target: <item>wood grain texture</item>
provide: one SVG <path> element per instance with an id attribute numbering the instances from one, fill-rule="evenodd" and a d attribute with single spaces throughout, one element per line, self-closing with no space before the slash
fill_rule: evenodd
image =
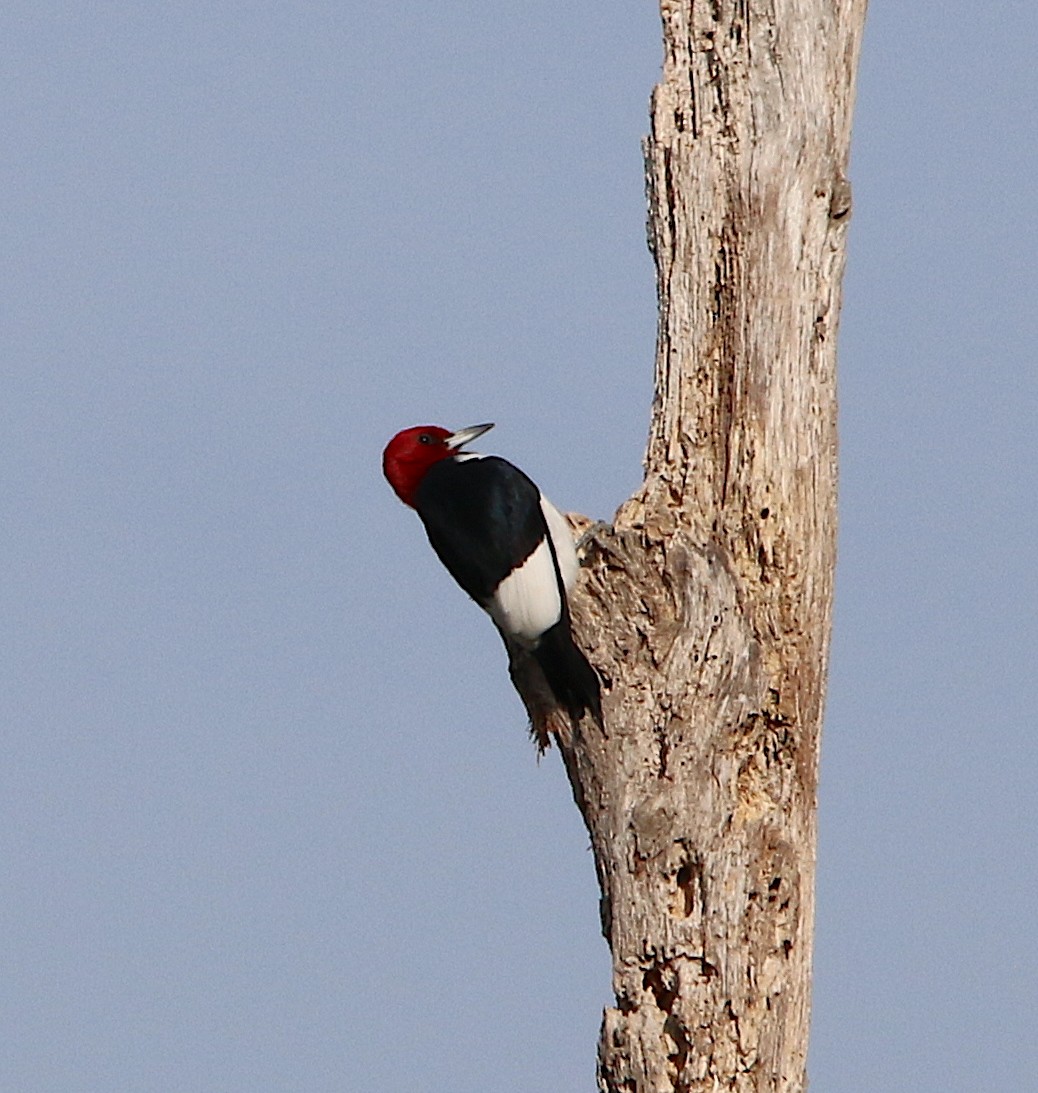
<path id="1" fill-rule="evenodd" d="M 654 401 L 642 487 L 590 541 L 572 609 L 580 640 L 605 679 L 606 732 L 586 720 L 572 731 L 550 718 L 522 664 L 512 666 L 539 732 L 554 732 L 591 838 L 602 895 L 602 928 L 612 951 L 616 1004 L 605 1011 L 599 1050 L 599 1088 L 607 1093 L 689 1093 L 708 1090 L 797 1091 L 804 1089 L 810 998 L 818 749 L 826 683 L 836 532 L 836 335 L 850 198 L 846 174 L 854 78 L 866 0 L 663 0 L 664 67 L 651 102 L 651 134 L 645 143 L 650 245 L 657 267 L 659 318 Z"/>

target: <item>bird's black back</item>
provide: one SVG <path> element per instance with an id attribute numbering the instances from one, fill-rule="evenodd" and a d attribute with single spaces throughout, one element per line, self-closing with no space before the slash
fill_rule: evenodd
<path id="1" fill-rule="evenodd" d="M 429 470 L 415 492 L 414 507 L 421 518 L 434 551 L 457 582 L 475 600 L 483 606 L 505 577 L 532 553 L 549 531 L 540 504 L 540 490 L 522 471 L 498 456 L 463 459 L 451 458 L 439 462 Z"/>

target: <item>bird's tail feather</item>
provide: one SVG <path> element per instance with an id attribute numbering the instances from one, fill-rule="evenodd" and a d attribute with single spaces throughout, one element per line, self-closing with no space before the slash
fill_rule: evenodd
<path id="1" fill-rule="evenodd" d="M 533 653 L 556 699 L 575 721 L 579 720 L 589 710 L 601 727 L 602 723 L 601 695 L 599 678 L 594 668 L 573 641 L 567 618 L 562 619 L 543 634 Z"/>

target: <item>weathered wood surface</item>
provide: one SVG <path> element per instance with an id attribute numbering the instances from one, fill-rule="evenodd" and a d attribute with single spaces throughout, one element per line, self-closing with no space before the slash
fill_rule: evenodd
<path id="1" fill-rule="evenodd" d="M 708 1090 L 797 1091 L 804 1089 L 810 997 L 818 748 L 826 679 L 836 532 L 836 335 L 850 198 L 846 174 L 854 79 L 866 0 L 663 0 L 664 68 L 651 102 L 651 134 L 645 144 L 650 241 L 660 293 L 655 395 L 643 487 L 590 542 L 573 612 L 582 642 L 607 681 L 605 734 L 589 722 L 559 738 L 563 758 L 591 837 L 602 894 L 602 927 L 613 955 L 616 1004 L 605 1011 L 599 1053 L 599 1085 L 607 1093 L 689 1093 Z"/>

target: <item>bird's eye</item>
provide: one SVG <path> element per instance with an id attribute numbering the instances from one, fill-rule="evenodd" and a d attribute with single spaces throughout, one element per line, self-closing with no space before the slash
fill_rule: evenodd
<path id="1" fill-rule="evenodd" d="M 422 433 L 419 437 L 419 443 L 427 445 L 433 443 L 433 439 L 431 435 L 427 433 Z"/>

